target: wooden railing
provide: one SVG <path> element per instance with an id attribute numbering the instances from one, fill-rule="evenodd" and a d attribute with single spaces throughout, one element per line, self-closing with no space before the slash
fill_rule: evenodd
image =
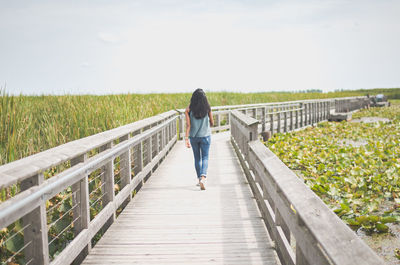
<path id="1" fill-rule="evenodd" d="M 275 155 L 264 145 L 259 140 L 259 121 L 240 112 L 234 110 L 231 114 L 231 130 L 232 142 L 248 180 L 270 235 L 275 243 L 275 247 L 282 264 L 294 264 L 298 265 L 311 264 L 341 264 L 346 265 L 363 264 L 384 264 L 382 260 L 349 228 L 324 204 L 320 198 L 316 195 Z M 322 113 L 317 113 L 316 117 L 320 117 Z M 309 114 L 307 119 L 314 116 Z"/>
<path id="2" fill-rule="evenodd" d="M 117 215 L 131 199 L 167 154 L 183 131 L 184 125 L 183 110 L 168 112 L 111 130 L 65 144 L 2 166 L 0 166 L 0 191 L 12 193 L 0 206 L 0 229 L 12 227 L 9 237 L 0 238 L 0 253 L 4 256 L 6 245 L 12 255 L 0 264 L 18 260 L 26 264 L 79 264 L 99 238 L 115 219 Z M 252 140 L 256 139 L 259 132 L 285 132 L 307 126 L 326 119 L 336 104 L 336 100 L 349 101 L 355 98 L 312 100 L 277 103 L 242 105 L 213 107 L 215 121 L 214 132 L 222 131 L 231 129 L 235 140 L 247 159 L 255 147 L 249 144 L 248 127 L 238 125 L 239 119 L 250 119 L 248 123 L 259 121 L 251 125 Z M 23 241 L 17 249 L 14 241 Z M 231 117 L 232 110 L 236 110 L 234 116 Z M 0 230 L 0 237 L 5 234 Z"/>
<path id="3" fill-rule="evenodd" d="M 23 260 L 27 264 L 62 264 L 79 263 L 86 255 L 90 251 L 92 239 L 100 232 L 107 228 L 115 219 L 118 212 L 132 197 L 173 146 L 177 139 L 176 119 L 177 115 L 175 111 L 171 111 L 112 130 L 68 143 L 35 155 L 14 162 L 0 167 L 0 188 L 16 185 L 22 192 L 0 204 L 0 227 L 3 228 L 17 222 L 21 229 L 14 234 L 18 235 L 23 234 L 24 243 L 22 248 L 15 251 L 18 258 Z M 68 232 L 73 233 L 73 238 L 63 238 L 70 241 L 68 245 L 58 253 L 49 256 L 49 251 L 58 239 Z M 44 174 L 48 170 L 63 164 L 67 169 L 46 180 Z M 60 217 L 52 221 L 51 211 L 55 211 Z M 65 223 L 65 227 L 59 226 L 60 222 Z M 56 204 L 50 208 L 49 203 Z M 8 261 L 3 261 L 6 265 L 12 258 Z M 62 197 L 58 201 L 56 196 Z"/>
<path id="4" fill-rule="evenodd" d="M 327 120 L 332 112 L 346 112 L 367 107 L 369 104 L 369 99 L 366 97 L 347 97 L 345 98 L 334 98 L 318 100 L 306 100 L 282 102 L 239 105 L 235 105 L 212 107 L 214 122 L 213 132 L 220 132 L 230 129 L 230 115 L 232 110 L 238 110 L 258 120 L 259 122 L 259 131 L 266 133 L 270 136 L 275 133 L 284 132 L 301 128 L 305 126 L 312 125 L 322 121 Z M 185 125 L 184 109 L 178 109 L 179 115 L 179 132 L 183 132 Z M 178 138 L 182 140 L 183 134 L 179 134 Z"/>

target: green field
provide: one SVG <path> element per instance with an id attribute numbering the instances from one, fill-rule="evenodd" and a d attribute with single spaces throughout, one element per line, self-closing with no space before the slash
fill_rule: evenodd
<path id="1" fill-rule="evenodd" d="M 190 94 L 186 93 L 176 94 L 133 94 L 98 96 L 85 95 L 77 96 L 72 95 L 58 96 L 11 96 L 2 91 L 0 98 L 0 165 L 4 164 L 67 142 L 91 135 L 123 125 L 170 110 L 185 107 L 189 104 Z M 232 93 L 224 92 L 207 94 L 212 106 L 258 103 L 321 98 L 351 96 L 371 94 L 371 95 L 383 92 L 393 98 L 400 97 L 400 89 L 377 89 L 375 90 L 364 90 L 324 93 L 287 93 L 281 92 L 259 93 Z"/>

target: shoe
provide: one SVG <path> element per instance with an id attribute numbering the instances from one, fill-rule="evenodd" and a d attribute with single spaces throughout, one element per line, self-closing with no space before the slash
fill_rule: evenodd
<path id="1" fill-rule="evenodd" d="M 203 178 L 205 179 L 201 179 L 199 183 L 200 187 L 201 190 L 205 190 L 205 180 L 207 179 Z"/>

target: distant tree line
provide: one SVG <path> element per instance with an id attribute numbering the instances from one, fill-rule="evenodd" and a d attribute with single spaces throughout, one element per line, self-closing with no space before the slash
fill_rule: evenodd
<path id="1" fill-rule="evenodd" d="M 297 93 L 322 93 L 324 92 L 320 89 L 308 89 L 306 90 L 301 90 L 294 92 Z"/>

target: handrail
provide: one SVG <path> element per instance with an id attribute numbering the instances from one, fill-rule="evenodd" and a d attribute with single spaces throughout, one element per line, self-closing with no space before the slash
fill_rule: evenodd
<path id="1" fill-rule="evenodd" d="M 43 172 L 51 168 L 80 156 L 94 149 L 105 146 L 116 140 L 126 137 L 130 134 L 143 131 L 164 121 L 169 118 L 177 115 L 176 111 L 170 111 L 154 116 L 97 134 L 76 140 L 18 160 L 12 162 L 4 165 L 0 166 L 0 189 L 6 187 L 30 177 Z"/>
<path id="2" fill-rule="evenodd" d="M 374 251 L 367 246 L 364 242 L 325 205 L 319 197 L 315 194 L 275 155 L 258 140 L 258 125 L 259 121 L 251 117 L 246 116 L 235 109 L 231 114 L 231 140 L 254 195 L 263 218 L 272 239 L 274 240 L 277 252 L 282 264 L 338 264 L 342 265 L 363 264 L 384 264 Z M 360 102 L 353 102 L 355 106 L 364 106 L 364 99 L 360 99 Z M 296 248 L 292 249 L 291 242 L 294 238 Z"/>
<path id="3" fill-rule="evenodd" d="M 5 227 L 26 214 L 33 208 L 37 207 L 42 203 L 51 198 L 59 192 L 58 190 L 62 190 L 85 177 L 101 165 L 106 161 L 118 156 L 127 149 L 137 144 L 162 129 L 166 125 L 162 124 L 134 137 L 117 145 L 113 148 L 96 156 L 84 163 L 80 163 L 61 173 L 58 178 L 52 178 L 46 181 L 41 185 L 30 188 L 12 198 L 4 203 L 0 204 L 0 227 Z M 172 118 L 166 121 L 168 124 L 177 118 Z M 27 209 L 26 205 L 30 205 Z"/>
<path id="4" fill-rule="evenodd" d="M 26 158 L 1 168 L 17 175 L 12 179 L 20 181 L 21 192 L 0 204 L 0 227 L 5 227 L 22 219 L 24 226 L 24 246 L 16 253 L 24 256 L 26 260 L 35 264 L 68 264 L 82 261 L 92 246 L 91 240 L 101 229 L 105 229 L 115 220 L 117 209 L 122 208 L 131 200 L 133 191 L 138 191 L 145 181 L 162 161 L 177 140 L 177 115 L 174 111 L 158 115 L 145 120 L 122 127 L 121 131 L 113 130 L 64 145 L 45 151 L 45 155 Z M 48 240 L 50 233 L 50 227 L 47 223 L 48 215 L 46 205 L 51 198 L 62 193 L 69 194 L 68 199 L 72 206 L 69 210 L 64 210 L 56 205 L 56 210 L 63 213 L 59 219 L 50 222 L 52 227 L 60 220 L 72 215 L 71 223 L 60 231 L 52 241 Z M 22 164 L 43 157 L 48 157 L 52 151 L 65 150 L 67 147 L 71 155 L 65 155 L 57 161 L 70 161 L 71 167 L 45 181 L 42 170 L 54 164 L 54 160 L 50 162 L 43 161 L 42 168 L 33 170 L 29 168 L 27 172 L 20 168 Z M 68 229 L 75 234 L 74 239 L 50 262 L 49 251 L 51 243 Z M 101 147 L 100 152 L 92 157 L 88 158 L 87 152 L 94 148 Z M 98 202 L 101 206 L 92 216 L 91 212 Z M 77 151 L 78 156 L 73 154 L 72 150 Z M 93 180 L 89 182 L 89 178 L 94 174 Z M 114 145 L 115 139 L 120 142 Z M 96 178 L 99 183 L 93 182 Z M 2 183 L 14 183 L 11 181 L 6 182 Z M 94 141 L 88 144 L 88 140 Z M 23 179 L 19 178 L 24 174 Z M 116 189 L 117 184 L 120 188 Z"/>

